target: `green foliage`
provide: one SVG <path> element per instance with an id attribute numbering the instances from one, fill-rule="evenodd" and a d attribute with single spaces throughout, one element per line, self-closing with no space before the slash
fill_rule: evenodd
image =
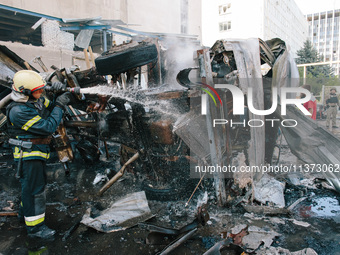
<path id="1" fill-rule="evenodd" d="M 312 91 L 314 95 L 318 95 L 321 91 L 323 85 L 328 86 L 340 86 L 340 80 L 332 75 L 333 70 L 330 65 L 319 65 L 315 66 L 309 66 L 305 69 L 307 69 L 307 73 L 306 80 L 303 79 L 304 73 L 304 68 L 299 66 L 300 85 L 307 84 L 311 85 Z M 322 57 L 320 57 L 317 51 L 313 46 L 310 40 L 307 40 L 304 44 L 303 48 L 297 51 L 298 58 L 296 60 L 296 64 L 302 64 L 322 62 Z"/>
<path id="2" fill-rule="evenodd" d="M 302 64 L 309 63 L 320 62 L 317 60 L 319 60 L 317 51 L 313 46 L 310 40 L 307 40 L 304 44 L 303 48 L 297 51 L 298 58 L 296 59 L 297 64 Z"/>
<path id="3" fill-rule="evenodd" d="M 322 90 L 322 86 L 331 86 L 333 87 L 340 86 L 340 79 L 337 77 L 321 77 L 323 76 L 318 77 L 314 77 L 310 74 L 307 74 L 307 77 L 305 83 L 302 77 L 301 79 L 300 77 L 301 85 L 306 84 L 312 85 L 311 86 L 311 90 L 314 95 L 319 95 Z"/>
<path id="4" fill-rule="evenodd" d="M 304 44 L 303 48 L 297 51 L 298 58 L 296 59 L 296 63 L 298 64 L 302 64 L 313 63 L 322 62 L 322 58 L 319 55 L 317 51 L 313 46 L 310 40 L 307 40 Z M 309 73 L 310 74 L 314 77 L 332 77 L 332 71 L 333 71 L 330 65 L 318 65 L 316 66 L 308 66 L 307 69 L 307 77 Z M 303 70 L 302 72 L 302 76 L 299 77 L 303 77 Z"/>

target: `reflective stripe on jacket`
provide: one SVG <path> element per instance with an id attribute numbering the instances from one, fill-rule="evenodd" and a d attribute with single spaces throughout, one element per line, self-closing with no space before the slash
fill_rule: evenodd
<path id="1" fill-rule="evenodd" d="M 22 156 L 23 160 L 28 158 L 31 159 L 39 159 L 41 158 L 48 159 L 50 156 L 49 148 L 41 149 L 40 147 L 40 150 L 32 150 L 27 151 L 23 150 L 23 154 Z M 13 155 L 15 160 L 20 158 L 20 151 L 19 147 L 15 147 L 14 150 Z M 39 151 L 42 150 L 43 150 L 46 152 Z"/>
<path id="2" fill-rule="evenodd" d="M 44 98 L 40 98 L 35 101 L 29 101 L 25 103 L 12 102 L 7 108 L 8 127 L 8 131 L 11 137 L 20 139 L 21 138 L 44 138 L 54 133 L 61 121 L 63 113 L 63 110 L 59 107 L 54 107 L 50 113 L 48 108 L 52 108 L 52 105 L 48 99 Z M 49 145 L 36 144 L 38 145 L 33 145 L 31 149 L 23 149 L 23 160 L 38 159 L 47 160 L 49 157 L 50 150 Z M 18 160 L 20 156 L 20 151 L 17 146 L 14 150 L 14 159 Z"/>

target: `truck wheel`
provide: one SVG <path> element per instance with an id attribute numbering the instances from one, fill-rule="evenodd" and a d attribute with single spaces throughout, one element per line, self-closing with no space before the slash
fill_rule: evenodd
<path id="1" fill-rule="evenodd" d="M 148 200 L 167 201 L 174 201 L 179 200 L 184 198 L 188 198 L 194 189 L 196 185 L 197 184 L 195 179 L 187 180 L 179 180 L 173 183 L 169 182 L 163 186 L 161 185 L 156 185 L 158 184 L 154 181 L 150 181 L 152 180 L 145 179 L 142 183 L 142 187 L 141 189 L 145 191 L 146 196 Z"/>
<path id="2" fill-rule="evenodd" d="M 155 44 L 147 43 L 148 42 L 143 42 L 134 46 L 128 47 L 128 45 L 119 46 L 109 51 L 103 53 L 102 55 L 95 59 L 96 68 L 99 74 L 103 75 L 116 74 L 124 72 L 130 69 L 145 65 L 149 63 L 153 62 L 157 60 L 158 54 L 157 49 Z"/>
<path id="3" fill-rule="evenodd" d="M 156 187 L 152 185 L 150 181 L 146 180 L 142 182 L 142 190 L 144 190 L 147 198 L 148 200 L 167 201 L 173 201 L 181 199 L 184 193 L 184 189 L 182 187 L 176 188 L 169 186 L 171 187 Z"/>

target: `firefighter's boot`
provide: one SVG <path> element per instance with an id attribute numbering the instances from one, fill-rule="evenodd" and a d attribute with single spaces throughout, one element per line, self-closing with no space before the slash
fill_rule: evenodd
<path id="1" fill-rule="evenodd" d="M 27 232 L 29 237 L 34 238 L 47 239 L 45 240 L 53 238 L 54 234 L 55 236 L 56 231 L 49 228 L 43 223 L 36 226 L 31 227 L 27 227 Z"/>

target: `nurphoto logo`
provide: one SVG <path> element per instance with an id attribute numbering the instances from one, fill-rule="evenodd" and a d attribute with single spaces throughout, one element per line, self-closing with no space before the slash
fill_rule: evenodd
<path id="1" fill-rule="evenodd" d="M 288 104 L 294 105 L 301 110 L 304 115 L 310 116 L 312 114 L 302 105 L 309 101 L 311 97 L 311 93 L 307 89 L 301 88 L 286 88 L 280 88 L 281 115 L 286 115 L 286 109 Z M 278 88 L 273 86 L 272 91 L 272 104 L 270 109 L 263 110 L 255 109 L 253 99 L 253 88 L 248 87 L 247 95 L 247 105 L 250 112 L 256 115 L 263 116 L 269 115 L 275 112 L 277 108 L 278 104 Z M 216 84 L 214 88 L 226 89 L 230 90 L 233 98 L 233 115 L 244 115 L 245 113 L 244 108 L 245 104 L 244 99 L 244 95 L 241 89 L 233 85 L 223 84 Z M 207 88 L 213 92 L 220 102 L 220 106 L 222 106 L 222 101 L 219 95 L 215 89 L 207 84 L 201 83 L 205 88 L 201 88 L 206 94 L 201 94 L 201 114 L 206 116 L 207 112 L 207 95 L 211 97 L 217 107 L 216 101 L 212 93 L 206 89 Z M 253 127 L 262 127 L 265 122 L 271 122 L 273 127 L 275 121 L 280 121 L 279 119 L 267 119 L 264 121 L 260 119 L 252 119 L 248 121 L 248 126 Z M 213 119 L 213 126 L 226 124 L 230 123 L 230 125 L 241 125 L 246 126 L 245 119 L 241 122 L 232 122 L 232 120 L 220 119 Z M 287 127 L 294 127 L 297 125 L 297 121 L 292 119 L 287 119 L 280 122 L 282 126 Z M 304 98 L 288 98 L 288 93 L 306 94 Z"/>

